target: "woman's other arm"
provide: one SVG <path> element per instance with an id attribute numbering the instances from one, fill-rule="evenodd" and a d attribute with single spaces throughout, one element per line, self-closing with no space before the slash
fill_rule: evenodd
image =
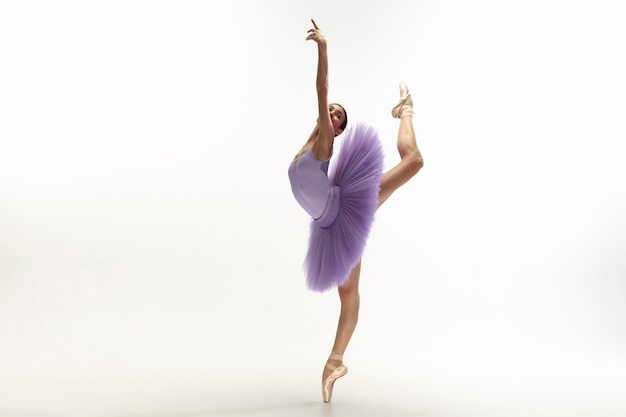
<path id="1" fill-rule="evenodd" d="M 322 160 L 329 158 L 331 154 L 335 136 L 333 127 L 330 116 L 328 98 L 328 65 L 327 44 L 326 39 L 317 25 L 315 21 L 311 18 L 314 28 L 308 30 L 309 34 L 305 40 L 312 40 L 316 42 L 318 46 L 318 66 L 317 71 L 316 86 L 318 98 L 319 126 L 319 138 L 314 144 L 312 150 L 314 155 L 317 159 Z"/>

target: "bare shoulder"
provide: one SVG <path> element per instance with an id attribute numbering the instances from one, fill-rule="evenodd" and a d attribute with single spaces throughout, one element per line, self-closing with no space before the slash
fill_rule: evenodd
<path id="1" fill-rule="evenodd" d="M 316 159 L 321 161 L 326 160 L 331 156 L 332 150 L 332 141 L 330 144 L 328 141 L 318 140 L 313 143 L 312 150 L 313 155 Z"/>

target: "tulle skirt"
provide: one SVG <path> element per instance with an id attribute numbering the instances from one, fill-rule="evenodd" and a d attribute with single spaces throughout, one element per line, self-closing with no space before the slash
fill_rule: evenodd
<path id="1" fill-rule="evenodd" d="M 311 221 L 308 248 L 304 263 L 307 287 L 313 291 L 322 292 L 341 285 L 346 281 L 351 271 L 359 261 L 362 255 L 373 224 L 377 207 L 384 160 L 383 150 L 378 135 L 372 127 L 358 123 L 346 130 L 339 139 L 340 147 L 338 155 L 332 160 L 329 169 L 329 179 L 331 186 L 331 192 L 324 215 L 320 218 Z"/>

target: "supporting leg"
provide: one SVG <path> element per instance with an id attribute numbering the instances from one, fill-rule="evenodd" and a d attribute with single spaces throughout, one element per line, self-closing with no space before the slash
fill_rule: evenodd
<path id="1" fill-rule="evenodd" d="M 360 301 L 359 289 L 358 288 L 360 275 L 361 263 L 360 261 L 351 272 L 348 279 L 342 286 L 338 288 L 341 304 L 341 310 L 335 340 L 333 345 L 332 352 L 337 355 L 343 355 L 352 336 L 356 327 L 358 320 Z M 341 359 L 333 359 L 329 358 L 328 364 L 332 366 L 338 366 L 342 364 Z M 331 373 L 331 369 L 325 368 L 323 373 L 322 380 L 325 380 Z"/>

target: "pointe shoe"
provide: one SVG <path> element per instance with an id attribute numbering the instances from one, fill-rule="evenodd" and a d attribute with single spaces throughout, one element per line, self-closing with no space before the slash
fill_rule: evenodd
<path id="1" fill-rule="evenodd" d="M 393 108 L 391 112 L 393 117 L 399 119 L 403 117 L 409 116 L 413 116 L 413 104 L 412 100 L 411 95 L 405 82 L 401 82 L 399 86 L 400 92 L 400 99 L 397 105 Z"/>
<path id="2" fill-rule="evenodd" d="M 322 382 L 322 394 L 324 402 L 329 402 L 331 401 L 334 383 L 337 379 L 347 374 L 348 369 L 343 363 L 338 366 L 333 366 L 327 362 L 325 367 L 333 372 Z M 329 360 L 342 360 L 342 355 L 336 354 L 334 352 L 330 355 Z"/>

